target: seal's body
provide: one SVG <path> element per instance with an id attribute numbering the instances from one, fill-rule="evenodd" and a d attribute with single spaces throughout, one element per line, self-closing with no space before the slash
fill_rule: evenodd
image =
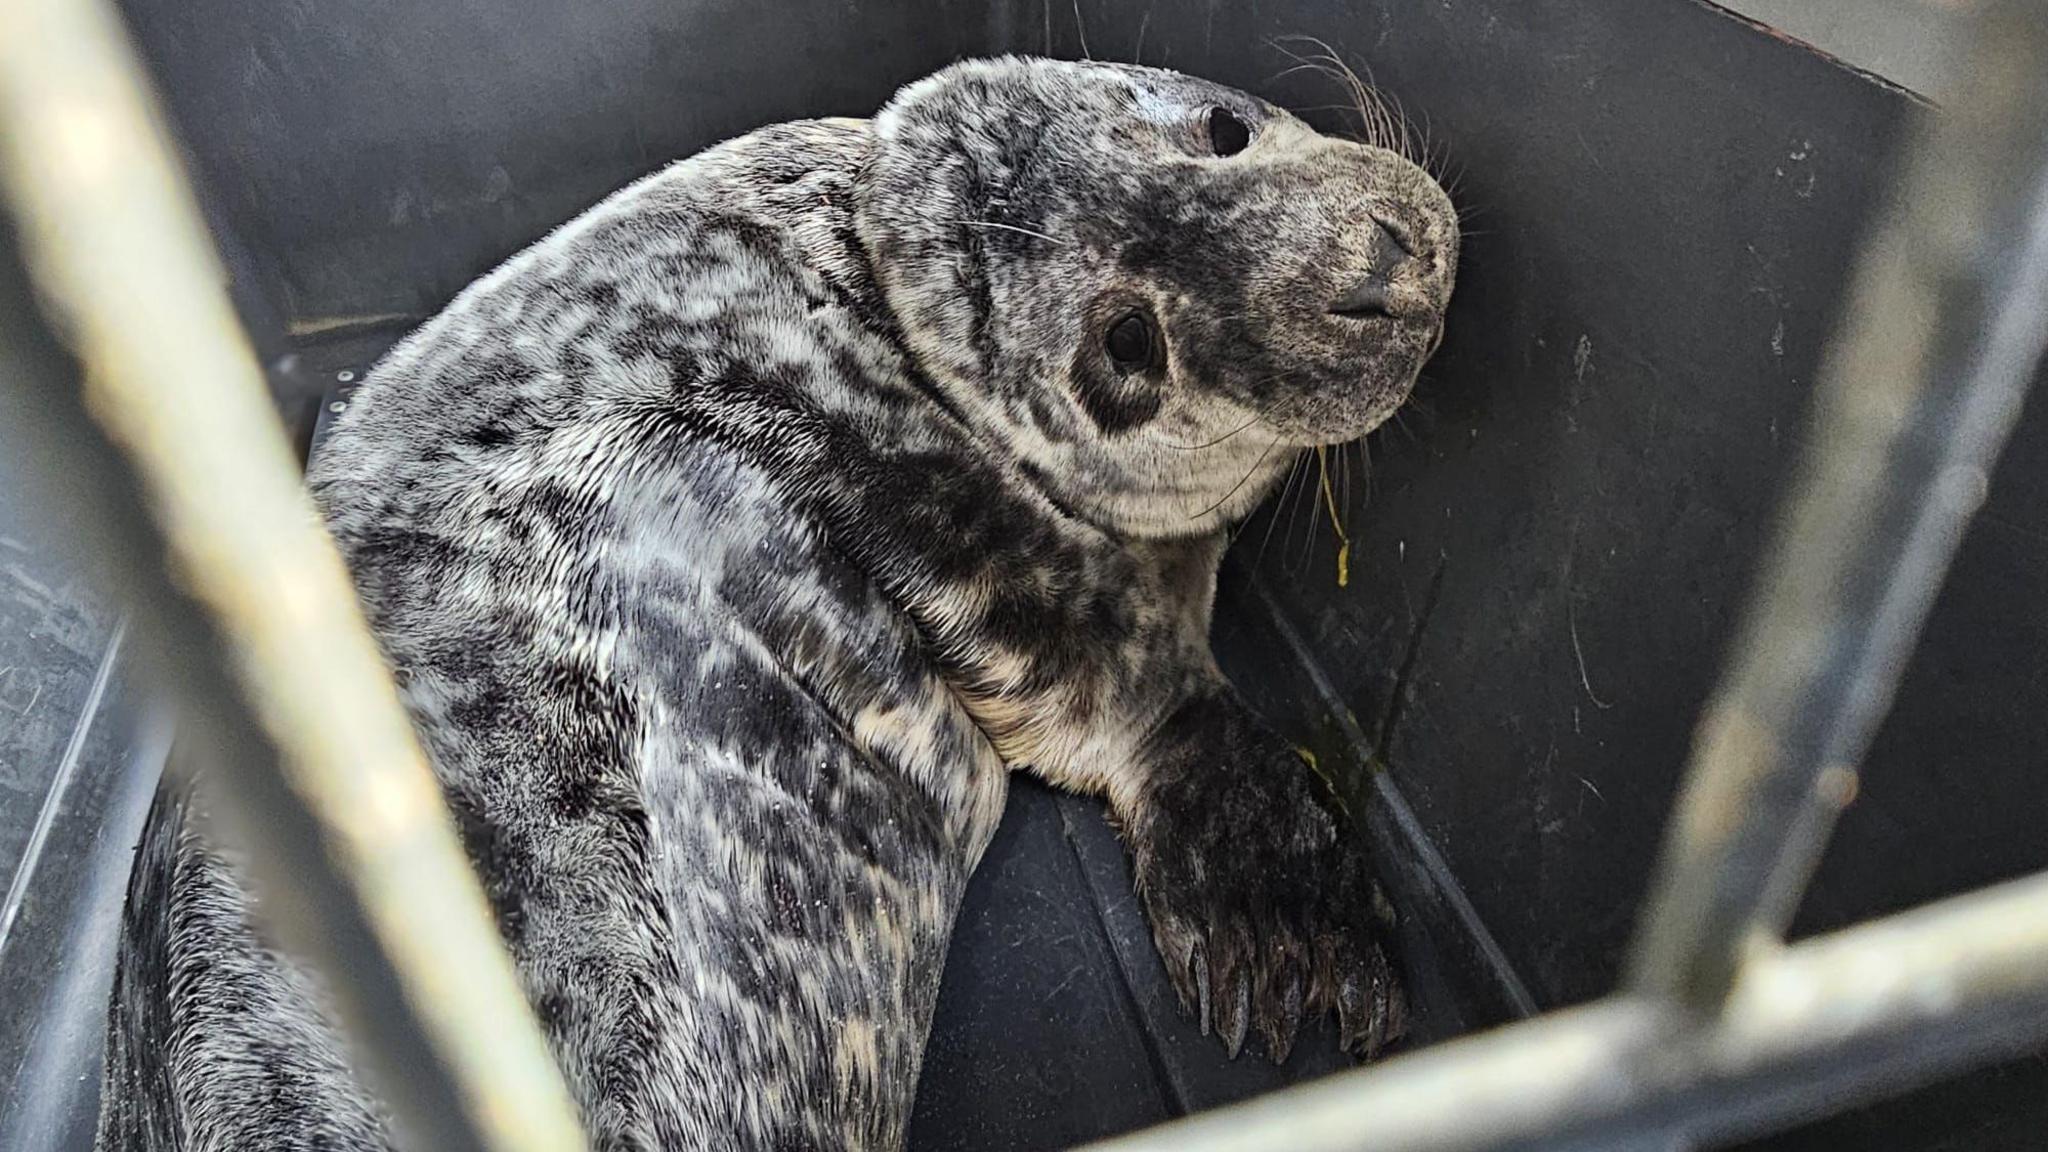
<path id="1" fill-rule="evenodd" d="M 1353 1045 L 1373 1049 L 1397 1026 L 1398 998 L 1376 941 L 1370 879 L 1292 750 L 1253 719 L 1217 673 L 1205 636 L 1224 529 L 1260 499 L 1300 447 L 1355 437 L 1398 406 L 1437 336 L 1455 262 L 1456 218 L 1429 177 L 1392 153 L 1324 138 L 1256 99 L 1179 75 L 1124 67 L 1011 60 L 960 65 L 907 89 L 875 119 L 778 125 L 703 153 L 620 193 L 474 285 L 374 370 L 314 468 L 311 480 L 409 705 L 542 1024 L 599 1148 L 891 1148 L 900 1145 L 952 920 L 1017 768 L 1106 797 L 1131 846 L 1140 890 L 1176 988 L 1235 1048 L 1254 1025 L 1283 1053 L 1304 1010 L 1339 1009 Z M 231 861 L 204 845 L 184 794 L 165 793 L 140 855 L 112 1012 L 102 1148 L 388 1148 L 389 1121 L 348 1068 L 316 978 L 264 945 Z"/>

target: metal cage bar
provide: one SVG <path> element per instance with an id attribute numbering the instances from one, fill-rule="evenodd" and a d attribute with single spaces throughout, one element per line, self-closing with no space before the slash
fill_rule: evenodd
<path id="1" fill-rule="evenodd" d="M 1855 792 L 1857 768 L 1888 706 L 1910 650 L 2015 420 L 2048 330 L 2048 15 L 2037 2 L 1985 5 L 1955 105 L 1921 119 L 1890 201 L 1868 239 L 1840 329 L 1820 370 L 1815 438 L 1729 669 L 1703 717 L 1688 778 L 1633 959 L 1631 984 L 1706 1012 L 1719 1005 L 1753 939 L 1776 939 L 1792 915 L 1838 812 Z"/>
<path id="2" fill-rule="evenodd" d="M 1989 0 L 1976 11 L 1957 101 L 1918 123 L 1892 196 L 1869 240 L 1820 382 L 1815 441 L 1751 605 L 1738 651 L 1705 715 L 1623 992 L 1590 1008 L 1554 1014 L 1096 1147 L 1099 1152 L 1257 1150 L 1410 1152 L 1515 1148 L 1615 1148 L 1751 1134 L 1849 1105 L 2048 1038 L 2048 874 L 1784 948 L 1780 939 L 1840 809 L 1855 792 L 1856 770 L 2019 409 L 2048 339 L 2048 12 L 2038 0 Z"/>
<path id="3" fill-rule="evenodd" d="M 584 1147 L 574 1107 L 529 1009 L 431 773 L 361 614 L 349 579 L 306 494 L 264 382 L 225 294 L 223 278 L 115 16 L 96 0 L 14 0 L 0 7 L 0 174 L 12 199 L 22 259 L 81 364 L 81 389 L 52 348 L 0 348 L 14 417 L 8 430 L 37 461 L 45 496 L 71 497 L 52 509 L 112 565 L 129 602 L 145 669 L 181 706 L 181 762 L 204 765 L 204 797 L 244 854 L 281 942 L 314 963 L 334 995 L 348 1038 L 409 1148 L 559 1152 Z"/>

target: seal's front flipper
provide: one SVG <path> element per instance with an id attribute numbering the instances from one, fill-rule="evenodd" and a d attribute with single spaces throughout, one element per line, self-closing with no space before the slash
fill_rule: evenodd
<path id="1" fill-rule="evenodd" d="M 1234 1056 L 1254 1030 L 1275 1060 L 1285 1059 L 1303 1017 L 1335 1010 L 1346 1047 L 1367 1058 L 1403 1032 L 1404 998 L 1381 944 L 1389 930 L 1387 903 L 1378 893 L 1365 856 L 1324 783 L 1294 749 L 1262 726 L 1228 689 L 1220 687 L 1182 703 L 1146 743 L 1140 785 L 1118 797 L 1116 816 L 1131 850 L 1135 882 L 1167 970 L 1184 1008 L 1217 1033 Z"/>

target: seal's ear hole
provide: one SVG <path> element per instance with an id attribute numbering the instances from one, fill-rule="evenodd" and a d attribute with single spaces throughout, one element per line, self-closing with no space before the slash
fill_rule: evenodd
<path id="1" fill-rule="evenodd" d="M 1105 351 L 1117 369 L 1125 373 L 1149 371 L 1158 366 L 1160 342 L 1156 327 L 1151 318 L 1142 311 L 1131 311 L 1117 318 L 1107 328 L 1104 339 Z"/>
<path id="2" fill-rule="evenodd" d="M 1112 436 L 1125 434 L 1156 417 L 1165 399 L 1167 347 L 1155 317 L 1147 307 L 1127 299 L 1095 302 L 1089 309 L 1089 323 L 1096 336 L 1075 346 L 1068 380 L 1077 401 L 1102 432 Z"/>
<path id="3" fill-rule="evenodd" d="M 1213 154 L 1219 157 L 1229 157 L 1241 152 L 1250 144 L 1251 130 L 1239 117 L 1223 107 L 1213 107 L 1207 112 L 1206 123 L 1207 133 Z"/>

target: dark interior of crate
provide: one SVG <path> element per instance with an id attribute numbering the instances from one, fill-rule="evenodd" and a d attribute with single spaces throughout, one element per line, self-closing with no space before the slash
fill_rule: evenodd
<path id="1" fill-rule="evenodd" d="M 1808 391 L 1854 245 L 1914 96 L 1696 0 L 1265 0 L 1261 3 L 890 0 L 772 5 L 369 0 L 346 6 L 218 0 L 129 0 L 123 7 L 159 83 L 281 403 L 302 438 L 390 343 L 489 266 L 630 179 L 716 140 L 780 118 L 870 112 L 897 86 L 957 57 L 1018 50 L 1166 65 L 1241 85 L 1341 131 L 1343 92 L 1296 57 L 1332 50 L 1401 102 L 1468 219 L 1448 338 L 1408 410 L 1345 464 L 1350 581 L 1339 587 L 1328 515 L 1303 490 L 1244 529 L 1224 575 L 1215 640 L 1227 670 L 1254 703 L 1354 779 L 1384 878 L 1402 912 L 1419 1045 L 1612 989 L 1691 739 L 1786 473 L 1804 439 Z M 1171 1009 L 1113 838 L 1094 805 L 1021 783 L 960 921 L 919 1098 L 913 1148 L 1038 1149 L 1119 1131 L 1340 1067 L 1326 1028 L 1278 1070 L 1249 1054 L 1233 1064 Z M 2048 791 L 2037 783 L 2048 740 L 2048 414 L 2036 403 L 2007 453 L 1796 928 L 1816 932 L 2048 865 Z M 0 766 L 7 770 L 0 861 L 15 877 L 0 940 L 0 1050 L 17 1089 L 0 1111 L 0 1137 L 69 1114 L 72 1144 L 89 1109 L 104 917 L 161 733 L 135 725 L 112 651 L 113 616 L 0 501 Z M 1769 1147 L 2028 1148 L 2048 1126 L 2048 1072 L 2035 1058 L 1771 1140 Z"/>

